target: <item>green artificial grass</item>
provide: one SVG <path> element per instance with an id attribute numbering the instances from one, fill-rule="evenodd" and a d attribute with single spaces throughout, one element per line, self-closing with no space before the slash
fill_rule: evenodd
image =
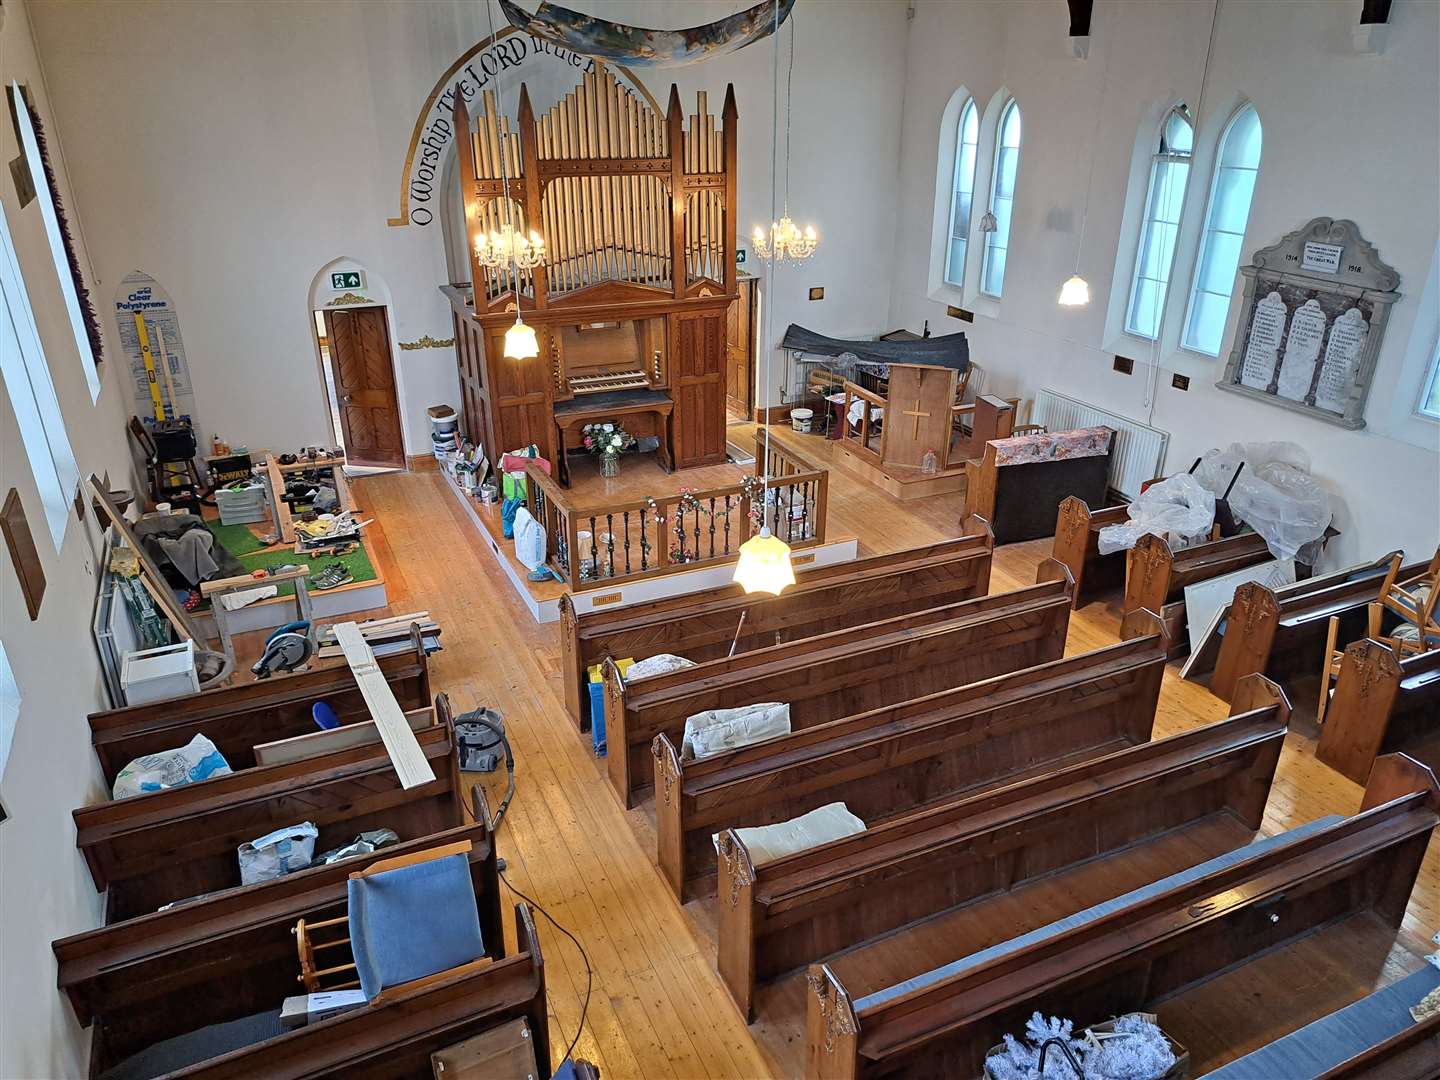
<path id="1" fill-rule="evenodd" d="M 280 544 L 264 549 L 249 525 L 223 525 L 216 522 L 206 522 L 216 538 L 248 571 L 282 566 L 287 564 L 308 565 L 312 582 L 327 565 L 337 561 L 335 557 L 323 554 L 313 557 L 297 556 L 292 544 Z M 378 576 L 362 542 L 349 554 L 338 559 L 345 567 L 356 583 L 374 580 Z M 290 583 L 278 583 L 278 596 L 292 596 L 295 588 Z M 314 589 L 313 584 L 310 590 L 312 597 L 332 590 Z M 268 578 L 256 579 L 257 587 L 270 583 Z"/>

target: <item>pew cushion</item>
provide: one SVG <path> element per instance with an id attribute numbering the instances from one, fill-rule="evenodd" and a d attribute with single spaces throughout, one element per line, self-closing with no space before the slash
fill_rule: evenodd
<path id="1" fill-rule="evenodd" d="M 843 802 L 833 802 L 788 821 L 765 826 L 735 829 L 736 833 L 748 851 L 753 864 L 757 866 L 802 851 L 866 831 L 865 823 L 849 811 Z"/>
<path id="2" fill-rule="evenodd" d="M 1414 1023 L 1408 1009 L 1440 985 L 1440 971 L 1427 963 L 1421 970 L 1344 1008 L 1319 1019 L 1208 1074 L 1209 1080 L 1272 1080 L 1276 1077 L 1314 1077 L 1404 1030 Z"/>
<path id="3" fill-rule="evenodd" d="M 349 924 L 356 967 L 362 990 L 371 1000 L 385 988 L 454 968 L 483 957 L 484 949 L 468 857 L 461 853 L 352 879 L 348 883 Z"/>
<path id="4" fill-rule="evenodd" d="M 1158 894 L 1190 883 L 1200 878 L 1276 848 L 1286 845 L 1343 820 L 1341 815 L 1331 815 L 1238 848 L 1142 887 L 1011 939 L 986 948 L 856 1000 L 853 1005 L 857 1011 L 878 1006 L 905 994 L 937 983 L 972 968 L 1097 920 L 1123 908 L 1140 903 Z"/>
<path id="5" fill-rule="evenodd" d="M 687 717 L 682 741 L 682 760 L 696 760 L 791 732 L 789 705 L 784 703 L 760 703 L 737 708 L 709 710 Z"/>
<path id="6" fill-rule="evenodd" d="M 115 1065 L 100 1075 L 100 1080 L 150 1080 L 211 1058 L 248 1047 L 285 1034 L 280 1021 L 280 1013 L 277 1009 L 205 1027 L 161 1041 Z"/>

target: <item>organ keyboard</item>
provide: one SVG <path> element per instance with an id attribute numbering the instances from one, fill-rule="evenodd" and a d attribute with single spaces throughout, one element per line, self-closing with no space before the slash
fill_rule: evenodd
<path id="1" fill-rule="evenodd" d="M 646 388 L 649 384 L 645 371 L 631 370 L 569 376 L 568 381 L 571 392 L 577 395 Z"/>

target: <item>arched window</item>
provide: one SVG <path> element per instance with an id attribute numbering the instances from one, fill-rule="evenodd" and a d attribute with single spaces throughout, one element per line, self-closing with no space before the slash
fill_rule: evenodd
<path id="1" fill-rule="evenodd" d="M 1180 104 L 1171 109 L 1163 122 L 1156 151 L 1152 159 L 1144 220 L 1136 253 L 1126 321 L 1126 332 L 1153 341 L 1157 336 L 1164 309 L 1193 148 L 1193 129 L 1184 105 Z"/>
<path id="2" fill-rule="evenodd" d="M 944 278 L 948 284 L 958 287 L 963 285 L 972 209 L 979 133 L 979 115 L 972 97 L 966 101 L 961 111 L 957 128 L 957 142 L 952 187 L 952 196 Z"/>
<path id="3" fill-rule="evenodd" d="M 981 278 L 980 292 L 998 299 L 1002 293 L 1021 143 L 1021 113 L 1015 100 L 1011 99 L 1002 110 L 996 142 L 996 158 L 993 172 L 989 212 L 994 218 L 994 229 L 986 232 Z"/>
<path id="4" fill-rule="evenodd" d="M 1213 356 L 1219 355 L 1261 158 L 1262 129 L 1256 109 L 1247 103 L 1229 123 L 1222 136 L 1191 290 L 1182 343 L 1184 347 Z"/>

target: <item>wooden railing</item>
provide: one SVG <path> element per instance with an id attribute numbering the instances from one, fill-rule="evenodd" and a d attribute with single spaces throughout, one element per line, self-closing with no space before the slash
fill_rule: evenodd
<path id="1" fill-rule="evenodd" d="M 526 466 L 528 509 L 546 529 L 548 565 L 573 592 L 596 589 L 668 573 L 736 561 L 740 547 L 759 527 L 759 498 L 764 457 L 757 451 L 756 474 L 725 486 L 588 505 L 574 505 L 573 494 L 533 463 Z M 772 442 L 768 513 L 771 531 L 795 549 L 813 547 L 825 542 L 825 512 L 828 494 L 828 472 Z"/>

